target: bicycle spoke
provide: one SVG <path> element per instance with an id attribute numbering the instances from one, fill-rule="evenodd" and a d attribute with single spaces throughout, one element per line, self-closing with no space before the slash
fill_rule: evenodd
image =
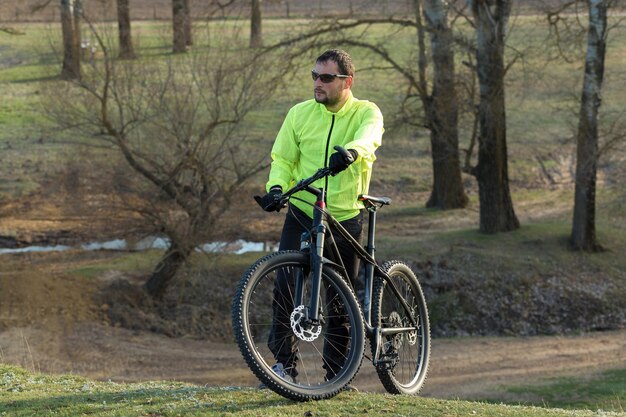
<path id="1" fill-rule="evenodd" d="M 379 364 L 377 370 L 383 384 L 388 391 L 394 393 L 417 393 L 426 377 L 428 362 L 429 338 L 428 320 L 425 302 L 418 282 L 410 268 L 401 262 L 388 263 L 388 272 L 391 282 L 387 285 L 386 281 L 379 278 L 375 287 L 374 307 L 374 319 L 383 327 L 382 350 Z M 397 331 L 384 333 L 384 329 L 397 329 Z M 390 290 L 392 283 L 395 290 Z M 402 296 L 402 300 L 398 299 L 398 295 Z"/>
<path id="2" fill-rule="evenodd" d="M 353 378 L 361 363 L 364 343 L 364 332 L 362 318 L 358 304 L 351 290 L 340 276 L 332 270 L 324 271 L 320 288 L 318 322 L 308 321 L 308 306 L 311 299 L 311 279 L 305 279 L 301 295 L 295 294 L 296 280 L 304 276 L 307 265 L 299 264 L 308 258 L 297 252 L 279 252 L 275 259 L 268 255 L 267 260 L 275 260 L 274 264 L 264 265 L 265 259 L 259 261 L 260 266 L 252 268 L 248 280 L 242 281 L 248 286 L 237 291 L 244 296 L 237 297 L 233 309 L 233 321 L 240 348 L 252 370 L 270 388 L 293 399 L 326 397 L 335 394 Z M 281 363 L 289 378 L 284 380 L 272 372 L 271 368 L 277 361 Z M 294 305 L 295 297 L 302 297 L 302 305 Z M 278 255 L 295 261 L 285 263 Z M 243 315 L 238 313 L 246 305 Z"/>

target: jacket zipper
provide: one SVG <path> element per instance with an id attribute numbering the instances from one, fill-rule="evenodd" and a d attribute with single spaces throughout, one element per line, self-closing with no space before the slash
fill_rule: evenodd
<path id="1" fill-rule="evenodd" d="M 326 146 L 325 153 L 325 167 L 328 167 L 328 163 L 329 151 L 330 141 L 334 125 L 335 120 L 335 116 L 333 113 L 332 117 L 330 129 L 328 133 Z M 328 188 L 328 176 L 326 176 L 325 179 L 325 184 L 324 188 L 325 194 L 325 202 L 327 202 Z"/>

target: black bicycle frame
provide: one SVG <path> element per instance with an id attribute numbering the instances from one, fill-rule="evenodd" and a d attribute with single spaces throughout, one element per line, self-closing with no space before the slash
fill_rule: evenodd
<path id="1" fill-rule="evenodd" d="M 365 299 L 363 308 L 367 336 L 377 346 L 373 361 L 376 366 L 379 358 L 380 341 L 383 336 L 391 336 L 401 333 L 416 331 L 418 326 L 407 303 L 395 284 L 386 272 L 382 270 L 375 260 L 375 230 L 377 205 L 373 204 L 368 207 L 369 217 L 367 246 L 365 250 L 326 209 L 324 188 L 312 187 L 313 182 L 332 174 L 328 167 L 319 169 L 313 176 L 301 181 L 282 195 L 282 205 L 287 203 L 290 197 L 297 192 L 306 191 L 316 196 L 313 213 L 313 224 L 308 234 L 303 235 L 301 243 L 301 250 L 309 248 L 312 285 L 308 308 L 304 310 L 305 320 L 314 325 L 319 324 L 319 301 L 322 271 L 324 264 L 331 264 L 347 277 L 346 271 L 331 233 L 328 233 L 330 224 L 333 230 L 337 230 L 347 241 L 360 259 L 365 263 Z M 412 327 L 405 327 L 383 328 L 371 325 L 371 307 L 373 288 L 374 274 L 383 278 L 388 286 L 400 302 L 411 321 Z M 300 274 L 296 277 L 294 306 L 304 305 L 304 281 L 307 274 Z M 326 245 L 329 249 L 331 255 L 335 261 L 325 258 L 323 254 Z"/>
<path id="2" fill-rule="evenodd" d="M 357 255 L 365 264 L 365 294 L 363 306 L 367 336 L 375 341 L 377 348 L 377 353 L 373 359 L 375 365 L 378 360 L 378 342 L 382 336 L 390 336 L 400 333 L 415 331 L 418 325 L 413 316 L 410 308 L 394 282 L 390 278 L 388 274 L 380 268 L 375 259 L 375 231 L 377 206 L 373 204 L 367 209 L 369 213 L 367 247 L 363 248 L 359 242 L 326 210 L 324 190 L 303 184 L 303 189 L 317 196 L 314 208 L 313 223 L 309 233 L 302 234 L 301 249 L 309 247 L 312 285 L 311 294 L 306 319 L 313 324 L 319 324 L 319 299 L 323 264 L 331 264 L 347 277 L 347 272 L 339 254 L 337 246 L 329 229 L 336 230 L 342 237 L 346 239 Z M 383 278 L 388 286 L 395 295 L 411 320 L 412 327 L 406 327 L 382 328 L 372 325 L 371 310 L 374 274 Z M 303 301 L 303 282 L 306 277 L 300 276 L 296 280 L 296 296 L 295 305 L 301 305 Z M 324 257 L 324 250 L 325 246 L 329 251 L 333 260 Z"/>

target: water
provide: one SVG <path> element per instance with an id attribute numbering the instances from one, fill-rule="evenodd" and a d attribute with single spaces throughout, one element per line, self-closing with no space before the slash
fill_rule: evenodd
<path id="1" fill-rule="evenodd" d="M 154 249 L 166 250 L 169 246 L 169 239 L 160 237 L 147 237 L 137 242 L 132 244 L 123 239 L 118 239 L 102 242 L 91 242 L 74 246 L 62 245 L 40 246 L 31 246 L 20 248 L 0 248 L 0 254 L 34 253 L 35 252 L 55 252 L 71 250 L 78 250 L 93 251 L 100 250 L 123 251 L 140 251 Z M 222 253 L 241 254 L 249 252 L 254 252 L 273 251 L 277 250 L 277 244 L 266 242 L 251 242 L 239 239 L 233 242 L 225 242 L 219 241 L 206 243 L 196 248 L 196 252 L 215 253 Z"/>

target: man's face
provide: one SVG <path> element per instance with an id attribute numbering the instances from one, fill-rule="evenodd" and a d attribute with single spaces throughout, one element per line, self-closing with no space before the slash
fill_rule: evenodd
<path id="1" fill-rule="evenodd" d="M 343 101 L 349 90 L 351 83 L 351 78 L 340 78 L 336 77 L 331 83 L 323 83 L 320 78 L 314 81 L 314 94 L 315 100 L 319 103 L 325 104 L 327 107 L 331 108 Z M 322 62 L 323 63 L 318 62 L 315 66 L 315 71 L 319 74 L 341 74 L 339 69 L 336 63 L 332 61 Z"/>

